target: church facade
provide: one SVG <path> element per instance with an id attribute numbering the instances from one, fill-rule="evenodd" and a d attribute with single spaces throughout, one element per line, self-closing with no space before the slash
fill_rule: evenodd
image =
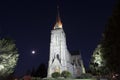
<path id="1" fill-rule="evenodd" d="M 66 36 L 64 31 L 62 27 L 62 23 L 59 15 L 59 11 L 58 14 L 57 18 L 56 23 L 53 30 L 52 29 L 51 34 L 50 49 L 49 59 L 48 66 L 48 72 L 47 77 L 51 77 L 51 74 L 55 72 L 59 72 L 61 73 L 63 71 L 69 71 L 72 75 L 73 77 L 77 77 L 81 75 L 83 73 L 85 73 L 85 68 L 84 70 L 83 62 L 81 56 L 79 52 L 69 52 L 67 48 L 66 41 Z"/>

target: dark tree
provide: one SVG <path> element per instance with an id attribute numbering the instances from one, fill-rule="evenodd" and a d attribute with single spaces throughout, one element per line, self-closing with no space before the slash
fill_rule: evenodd
<path id="1" fill-rule="evenodd" d="M 47 69 L 45 64 L 43 63 L 41 64 L 40 65 L 36 71 L 35 75 L 37 76 L 35 77 L 39 77 L 43 78 L 47 76 Z"/>
<path id="2" fill-rule="evenodd" d="M 92 56 L 91 63 L 90 62 L 91 71 L 96 74 L 96 73 L 98 74 L 99 73 L 103 74 L 104 72 L 105 74 L 108 73 L 106 74 L 116 73 L 120 74 L 120 0 L 117 0 L 115 7 L 113 8 L 113 12 L 111 16 L 110 16 L 106 25 L 105 26 L 105 30 L 103 34 L 103 37 L 100 43 L 96 49 L 95 50 Z M 97 62 L 97 66 L 96 64 Z"/>
<path id="3" fill-rule="evenodd" d="M 106 61 L 106 65 L 109 69 L 110 73 L 111 72 L 119 73 L 120 69 L 120 1 L 118 0 L 116 6 L 114 8 L 112 16 L 109 18 L 108 22 L 105 27 L 106 27 L 104 33 L 102 42 L 103 54 L 104 52 L 103 56 Z"/>

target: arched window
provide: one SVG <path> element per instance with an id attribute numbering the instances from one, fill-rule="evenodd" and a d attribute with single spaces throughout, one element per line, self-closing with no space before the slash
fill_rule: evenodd
<path id="1" fill-rule="evenodd" d="M 56 56 L 60 63 L 61 63 L 61 60 L 59 54 L 56 55 L 58 56 Z"/>

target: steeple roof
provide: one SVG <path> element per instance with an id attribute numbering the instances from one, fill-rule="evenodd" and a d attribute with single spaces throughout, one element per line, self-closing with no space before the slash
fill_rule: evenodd
<path id="1" fill-rule="evenodd" d="M 62 23 L 60 18 L 59 7 L 58 5 L 57 7 L 57 12 L 56 23 L 54 27 L 54 29 L 62 28 Z"/>

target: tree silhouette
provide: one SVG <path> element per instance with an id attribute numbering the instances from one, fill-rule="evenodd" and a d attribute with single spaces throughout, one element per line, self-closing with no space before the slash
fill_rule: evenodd
<path id="1" fill-rule="evenodd" d="M 43 63 L 41 64 L 40 65 L 37 70 L 36 73 L 37 73 L 39 77 L 43 78 L 46 77 L 47 73 L 47 69 L 45 64 Z"/>
<path id="2" fill-rule="evenodd" d="M 35 77 L 39 77 L 43 78 L 47 76 L 47 69 L 45 64 L 43 63 L 42 62 L 36 70 L 33 68 L 31 74 L 31 76 Z"/>
<path id="3" fill-rule="evenodd" d="M 120 69 L 120 59 L 119 61 L 120 57 L 120 1 L 118 0 L 116 5 L 113 11 L 113 13 L 111 17 L 109 19 L 107 25 L 106 23 L 106 28 L 104 32 L 103 37 L 102 43 L 103 53 L 104 53 L 103 56 L 105 58 L 106 62 L 106 66 L 109 68 L 110 72 L 114 72 L 119 73 Z"/>
<path id="4" fill-rule="evenodd" d="M 94 53 L 92 54 L 94 55 L 98 55 L 98 53 L 102 54 L 98 57 L 101 57 L 101 61 L 100 61 L 101 63 L 96 62 L 98 61 L 95 62 L 99 64 L 98 65 L 96 68 L 94 63 L 96 59 L 97 60 L 99 59 L 94 56 L 92 56 L 91 63 L 92 66 L 91 66 L 95 72 L 96 69 L 98 69 L 99 72 L 108 73 L 119 73 L 120 75 L 120 59 L 119 61 L 120 57 L 120 0 L 116 0 L 116 2 L 117 2 L 115 7 L 113 8 L 113 12 L 111 16 L 110 16 L 106 25 L 105 26 L 105 30 L 103 34 L 103 37 L 99 45 L 98 46 L 100 45 L 101 46 L 96 48 Z M 100 67 L 98 66 L 102 63 L 102 66 Z"/>

